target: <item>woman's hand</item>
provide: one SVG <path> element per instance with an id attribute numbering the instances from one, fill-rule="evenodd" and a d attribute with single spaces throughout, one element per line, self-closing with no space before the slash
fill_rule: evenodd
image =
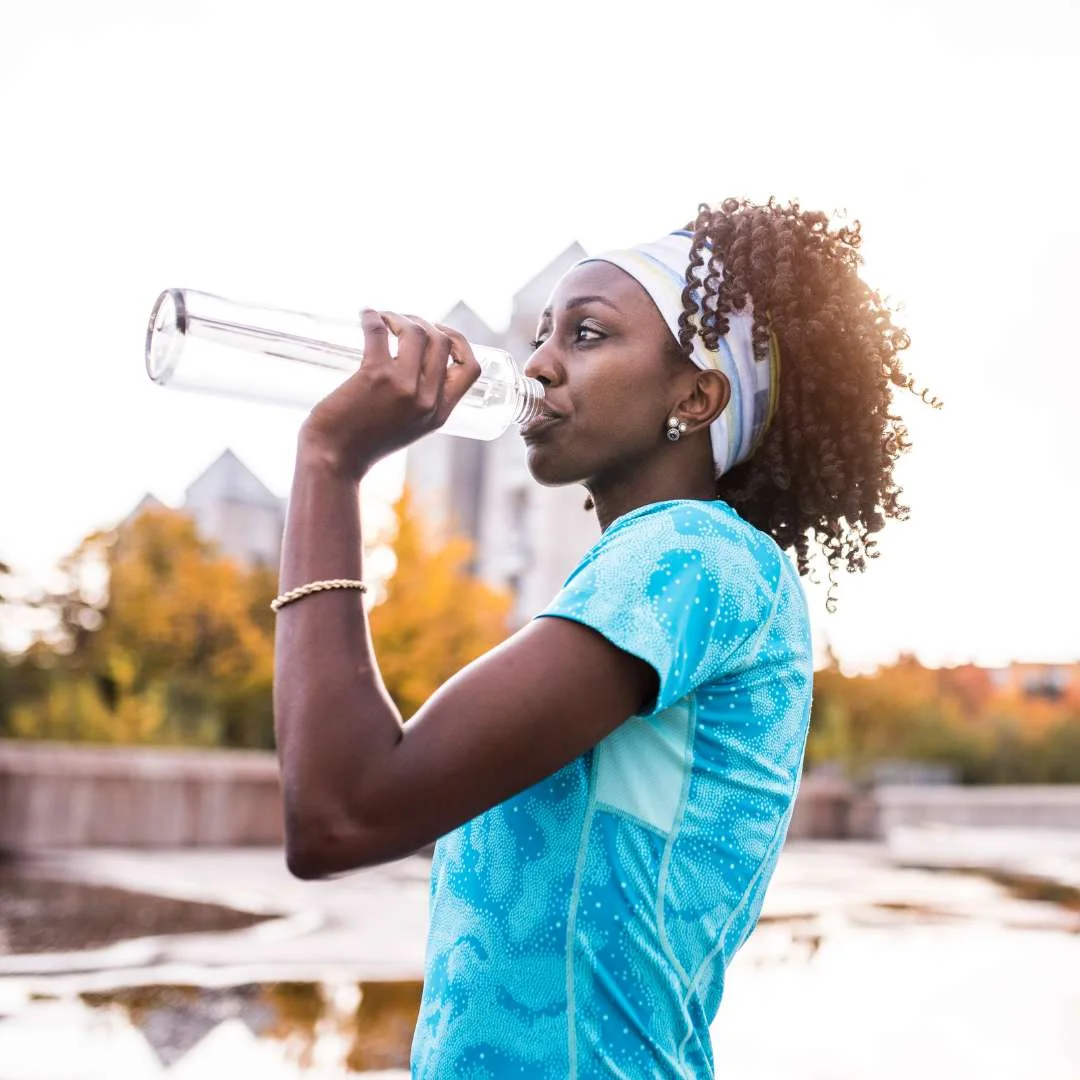
<path id="1" fill-rule="evenodd" d="M 334 471 L 358 480 L 378 461 L 440 427 L 480 373 L 480 367 L 465 337 L 448 327 L 433 325 L 417 317 L 365 309 L 360 320 L 364 335 L 364 359 L 358 371 L 312 409 L 301 430 L 301 448 L 330 466 Z M 397 356 L 390 356 L 389 333 L 397 336 Z"/>

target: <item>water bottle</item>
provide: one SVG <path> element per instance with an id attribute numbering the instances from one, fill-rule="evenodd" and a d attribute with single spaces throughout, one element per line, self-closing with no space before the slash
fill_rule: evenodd
<path id="1" fill-rule="evenodd" d="M 359 322 L 242 304 L 195 290 L 167 289 L 160 294 L 151 313 L 146 336 L 145 360 L 148 376 L 159 385 L 264 403 L 309 409 L 355 371 L 363 359 L 363 335 Z M 510 354 L 500 349 L 471 344 L 482 371 L 439 432 L 481 440 L 494 440 L 514 424 L 523 424 L 540 414 L 544 393 L 542 384 L 519 373 Z"/>

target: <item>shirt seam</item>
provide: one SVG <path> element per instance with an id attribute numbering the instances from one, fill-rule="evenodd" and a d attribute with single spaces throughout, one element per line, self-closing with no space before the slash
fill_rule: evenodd
<path id="1" fill-rule="evenodd" d="M 770 608 L 767 616 L 760 627 L 754 634 L 741 648 L 737 647 L 733 650 L 726 659 L 733 662 L 738 658 L 739 665 L 744 667 L 752 663 L 760 651 L 767 635 L 771 629 L 774 621 L 783 589 L 784 568 L 780 565 L 777 569 L 777 577 Z M 740 651 L 745 653 L 740 659 L 739 655 Z"/>
<path id="2" fill-rule="evenodd" d="M 588 798 L 584 813 L 567 918 L 565 983 L 567 1003 L 568 1080 L 577 1080 L 576 1000 L 575 995 L 574 968 L 576 925 L 584 867 L 588 849 L 588 839 L 596 807 L 596 757 L 594 753 L 590 762 Z"/>
<path id="3" fill-rule="evenodd" d="M 690 998 L 699 984 L 705 971 L 715 958 L 726 947 L 728 935 L 735 920 L 744 910 L 755 887 L 783 839 L 794 808 L 794 796 L 792 794 L 788 810 L 776 825 L 773 836 L 756 869 L 742 893 L 738 902 L 731 912 L 718 936 L 717 942 L 702 960 L 689 983 L 683 1001 L 683 1011 L 687 1014 Z M 685 1066 L 684 1057 L 687 1045 L 694 1029 L 691 1024 L 679 1048 L 678 1055 L 680 1066 Z"/>
<path id="4" fill-rule="evenodd" d="M 689 1000 L 701 980 L 703 973 L 721 951 L 725 948 L 729 932 L 735 918 L 741 913 L 777 846 L 778 838 L 782 838 L 792 814 L 798 779 L 790 792 L 788 810 L 777 824 L 774 833 L 759 864 L 721 930 L 715 945 L 703 958 L 692 978 L 686 980 L 686 991 L 682 1001 L 684 1015 L 688 1020 L 686 1033 L 678 1050 L 678 1060 L 681 1067 L 686 1065 L 685 1058 L 686 1048 L 695 1029 L 689 1021 Z M 784 570 L 782 564 L 778 569 L 776 584 L 769 613 L 761 627 L 747 643 L 745 663 L 750 663 L 758 654 L 775 619 L 783 586 Z"/>
<path id="5" fill-rule="evenodd" d="M 698 707 L 696 692 L 690 695 L 690 716 L 687 728 L 687 740 L 684 750 L 684 775 L 678 808 L 666 841 L 661 861 L 656 898 L 656 919 L 662 948 L 683 986 L 689 988 L 689 976 L 676 955 L 667 933 L 664 911 L 664 904 L 674 844 L 682 828 L 688 802 L 690 782 L 692 774 L 692 752 L 698 724 Z"/>
<path id="6" fill-rule="evenodd" d="M 667 830 L 661 829 L 656 825 L 624 808 L 613 805 L 597 798 L 595 802 L 595 810 L 610 814 L 627 820 L 633 824 L 642 827 L 657 836 L 666 840 L 669 834 Z"/>

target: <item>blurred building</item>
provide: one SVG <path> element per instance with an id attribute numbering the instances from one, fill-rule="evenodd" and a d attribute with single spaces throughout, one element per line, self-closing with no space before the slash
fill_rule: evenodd
<path id="1" fill-rule="evenodd" d="M 524 445 L 514 428 L 498 439 L 488 442 L 448 436 L 431 437 L 411 446 L 407 453 L 406 479 L 426 520 L 436 529 L 465 536 L 474 543 L 474 573 L 489 584 L 510 590 L 514 598 L 513 621 L 522 625 L 555 595 L 574 566 L 600 534 L 594 515 L 583 510 L 586 493 L 582 487 L 541 488 L 526 471 Z M 541 270 L 513 296 L 509 325 L 501 332 L 491 328 L 463 301 L 441 319 L 477 344 L 502 348 L 512 355 L 520 368 L 527 359 L 539 316 L 557 280 L 587 253 L 575 242 Z"/>
<path id="2" fill-rule="evenodd" d="M 1007 667 L 992 669 L 990 673 L 991 683 L 997 693 L 1010 696 L 1029 698 L 1042 698 L 1053 701 L 1069 699 L 1080 703 L 1080 663 L 1058 664 L 1027 662 L 1014 662 Z"/>
<path id="3" fill-rule="evenodd" d="M 177 509 L 191 516 L 201 537 L 216 544 L 222 554 L 247 567 L 261 566 L 278 567 L 287 500 L 275 494 L 228 448 L 187 487 L 183 502 Z M 130 521 L 146 510 L 164 508 L 165 504 L 148 492 L 138 503 L 125 520 Z"/>
<path id="4" fill-rule="evenodd" d="M 991 702 L 1044 701 L 1051 704 L 1080 705 L 1080 661 L 1059 663 L 1022 661 L 1014 661 L 1005 665 L 989 667 L 970 663 L 935 669 L 940 692 L 961 703 L 966 713 L 977 714 Z"/>

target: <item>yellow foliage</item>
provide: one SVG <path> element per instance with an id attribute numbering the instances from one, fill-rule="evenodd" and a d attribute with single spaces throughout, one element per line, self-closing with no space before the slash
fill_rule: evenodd
<path id="1" fill-rule="evenodd" d="M 155 741 L 165 727 L 167 711 L 164 689 L 160 686 L 150 687 L 140 695 L 123 695 L 112 709 L 106 704 L 96 686 L 89 678 L 54 679 L 50 684 L 44 699 L 19 705 L 13 709 L 10 722 L 12 734 L 22 738 L 121 743 L 141 743 Z"/>
<path id="2" fill-rule="evenodd" d="M 265 628 L 253 620 L 250 574 L 230 561 L 219 557 L 197 537 L 192 522 L 182 514 L 166 511 L 151 511 L 140 516 L 119 539 L 111 561 L 106 622 L 96 639 L 99 646 L 139 657 L 136 685 L 180 671 L 193 671 L 215 683 L 244 685 L 269 678 L 272 673 L 272 642 Z"/>
<path id="3" fill-rule="evenodd" d="M 67 590 L 52 599 L 64 632 L 61 642 L 39 642 L 26 659 L 48 678 L 46 691 L 19 705 L 8 722 L 12 734 L 25 737 L 104 741 L 272 746 L 273 617 L 268 604 L 276 589 L 276 575 L 270 570 L 249 571 L 218 555 L 199 535 L 188 516 L 171 510 L 148 510 L 114 534 L 90 535 L 62 566 L 70 581 Z M 480 583 L 469 574 L 470 545 L 460 538 L 438 543 L 427 536 L 406 490 L 395 506 L 397 568 L 372 616 L 372 633 L 384 681 L 404 716 L 409 718 L 442 682 L 506 637 L 510 598 Z"/>
<path id="4" fill-rule="evenodd" d="M 1059 782 L 1080 776 L 1080 710 L 1067 693 L 1054 698 L 1021 693 L 1016 687 L 997 688 L 989 671 L 969 665 L 948 669 L 928 669 L 908 655 L 870 675 L 846 677 L 833 665 L 815 674 L 814 709 L 808 753 L 809 763 L 838 762 L 854 776 L 865 775 L 878 761 L 891 760 L 938 762 L 950 765 L 968 782 Z"/>
<path id="5" fill-rule="evenodd" d="M 11 728 L 17 735 L 121 742 L 222 743 L 230 745 L 272 745 L 273 622 L 268 606 L 277 581 L 269 570 L 249 571 L 224 558 L 198 536 L 192 521 L 184 514 L 168 510 L 148 510 L 114 534 L 93 534 L 61 565 L 70 580 L 67 592 L 53 599 L 67 638 L 53 648 L 41 642 L 29 656 L 52 669 L 48 693 L 14 711 Z"/>
<path id="6" fill-rule="evenodd" d="M 386 597 L 371 613 L 371 633 L 384 683 L 405 718 L 412 716 L 440 685 L 467 664 L 507 637 L 511 597 L 490 587 L 470 575 L 471 544 L 460 537 L 437 542 L 426 531 L 407 487 L 394 506 L 397 525 L 394 546 L 397 568 L 387 587 Z"/>

